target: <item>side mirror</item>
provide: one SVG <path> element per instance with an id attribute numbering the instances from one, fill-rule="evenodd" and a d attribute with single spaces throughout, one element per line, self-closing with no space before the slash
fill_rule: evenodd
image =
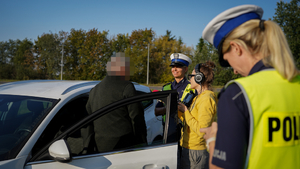
<path id="1" fill-rule="evenodd" d="M 72 157 L 68 146 L 65 140 L 63 139 L 59 140 L 58 140 L 51 145 L 48 150 L 50 155 L 55 161 L 64 162 L 70 162 L 72 159 Z"/>

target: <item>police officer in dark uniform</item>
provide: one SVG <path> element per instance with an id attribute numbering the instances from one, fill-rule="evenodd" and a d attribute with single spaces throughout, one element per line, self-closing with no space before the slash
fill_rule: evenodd
<path id="1" fill-rule="evenodd" d="M 171 66 L 171 71 L 174 78 L 174 81 L 166 84 L 164 85 L 162 90 L 164 91 L 169 90 L 177 90 L 179 100 L 182 101 L 186 94 L 191 92 L 190 91 L 196 92 L 195 91 L 189 87 L 191 86 L 185 75 L 188 73 L 188 66 L 192 63 L 191 59 L 187 56 L 183 54 L 179 53 L 173 53 L 170 57 L 171 61 L 170 68 Z M 178 112 L 171 112 L 170 116 L 168 134 L 168 138 L 167 142 L 171 142 L 178 141 L 180 137 L 181 131 L 181 123 L 178 117 L 177 116 Z M 157 116 L 162 115 L 163 122 L 163 126 L 165 121 L 165 116 L 166 110 L 163 103 L 162 102 L 158 102 L 158 103 L 155 110 L 155 115 Z M 178 166 L 180 166 L 180 161 L 181 151 L 178 151 L 177 167 Z"/>
<path id="2" fill-rule="evenodd" d="M 300 151 L 299 132 L 299 120 L 295 120 L 300 116 L 300 106 L 299 102 L 300 98 L 300 72 L 296 66 L 293 55 L 291 53 L 285 36 L 278 24 L 270 20 L 262 20 L 263 9 L 255 5 L 241 5 L 229 9 L 221 13 L 208 23 L 203 32 L 202 37 L 217 48 L 219 53 L 219 62 L 221 66 L 226 67 L 231 66 L 235 72 L 245 77 L 232 80 L 225 85 L 223 90 L 219 93 L 218 114 L 218 123 L 213 123 L 211 127 L 200 129 L 200 132 L 205 133 L 204 137 L 209 148 L 210 154 L 210 169 L 228 168 L 233 169 L 247 168 L 248 169 L 300 168 L 299 157 Z"/>
<path id="3" fill-rule="evenodd" d="M 179 100 L 183 100 L 184 96 L 191 91 L 195 91 L 191 89 L 190 88 L 190 83 L 187 79 L 185 75 L 188 73 L 188 66 L 192 63 L 191 59 L 187 56 L 183 54 L 179 53 L 172 53 L 170 57 L 171 61 L 170 68 L 171 66 L 171 71 L 174 78 L 174 81 L 168 83 L 164 85 L 162 90 L 164 91 L 169 90 L 177 90 L 178 94 Z M 161 115 L 163 115 L 163 119 L 165 120 L 165 109 L 163 105 L 163 103 L 159 102 L 156 107 L 155 114 L 156 116 Z"/>

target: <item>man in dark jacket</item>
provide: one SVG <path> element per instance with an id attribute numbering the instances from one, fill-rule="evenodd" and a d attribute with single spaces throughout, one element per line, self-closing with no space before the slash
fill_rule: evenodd
<path id="1" fill-rule="evenodd" d="M 99 152 L 102 152 L 120 149 L 140 144 L 147 143 L 147 138 L 146 140 L 147 133 L 144 115 L 144 111 L 141 103 L 135 103 L 119 108 L 101 117 L 94 122 L 95 141 Z M 90 114 L 103 107 L 109 104 L 135 95 L 136 91 L 134 85 L 129 81 L 130 73 L 130 66 L 129 57 L 125 57 L 125 53 L 117 53 L 116 55 L 111 57 L 111 61 L 107 63 L 107 76 L 91 90 L 89 98 L 86 107 L 89 114 Z"/>

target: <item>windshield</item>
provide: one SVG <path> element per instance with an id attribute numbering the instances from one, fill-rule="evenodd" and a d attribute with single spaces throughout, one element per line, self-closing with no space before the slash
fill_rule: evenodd
<path id="1" fill-rule="evenodd" d="M 54 104 L 56 100 L 52 99 L 39 98 L 35 97 L 22 96 L 10 95 L 0 95 L 0 161 L 9 159 L 14 158 L 28 139 L 33 131 L 44 117 L 47 112 L 51 109 Z"/>

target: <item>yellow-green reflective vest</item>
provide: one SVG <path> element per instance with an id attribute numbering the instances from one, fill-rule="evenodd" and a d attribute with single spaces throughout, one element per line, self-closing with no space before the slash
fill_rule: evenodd
<path id="1" fill-rule="evenodd" d="M 246 100 L 250 116 L 250 123 L 249 142 L 247 156 L 245 164 L 245 168 L 254 169 L 272 169 L 276 168 L 284 169 L 300 169 L 300 76 L 296 77 L 290 82 L 282 77 L 278 72 L 273 69 L 269 69 L 255 73 L 247 77 L 240 78 L 229 82 L 226 87 L 234 82 L 240 87 Z"/>
<path id="2" fill-rule="evenodd" d="M 188 92 L 193 91 L 195 94 L 195 90 L 193 89 L 191 89 L 191 85 L 189 84 L 188 84 L 185 89 L 180 100 L 183 101 L 183 100 L 187 93 L 190 93 Z M 164 86 L 163 87 L 163 91 L 170 90 L 172 90 L 171 83 L 168 84 Z M 165 122 L 165 119 L 166 115 L 163 115 L 162 117 L 164 122 Z"/>
<path id="3" fill-rule="evenodd" d="M 188 84 L 185 89 L 182 95 L 181 100 L 182 101 L 188 92 L 189 93 L 191 91 L 193 91 L 195 94 L 195 90 L 193 89 L 191 89 L 191 85 L 189 84 Z M 170 90 L 172 90 L 171 85 L 171 83 L 168 84 L 164 86 L 163 87 L 163 91 Z"/>

